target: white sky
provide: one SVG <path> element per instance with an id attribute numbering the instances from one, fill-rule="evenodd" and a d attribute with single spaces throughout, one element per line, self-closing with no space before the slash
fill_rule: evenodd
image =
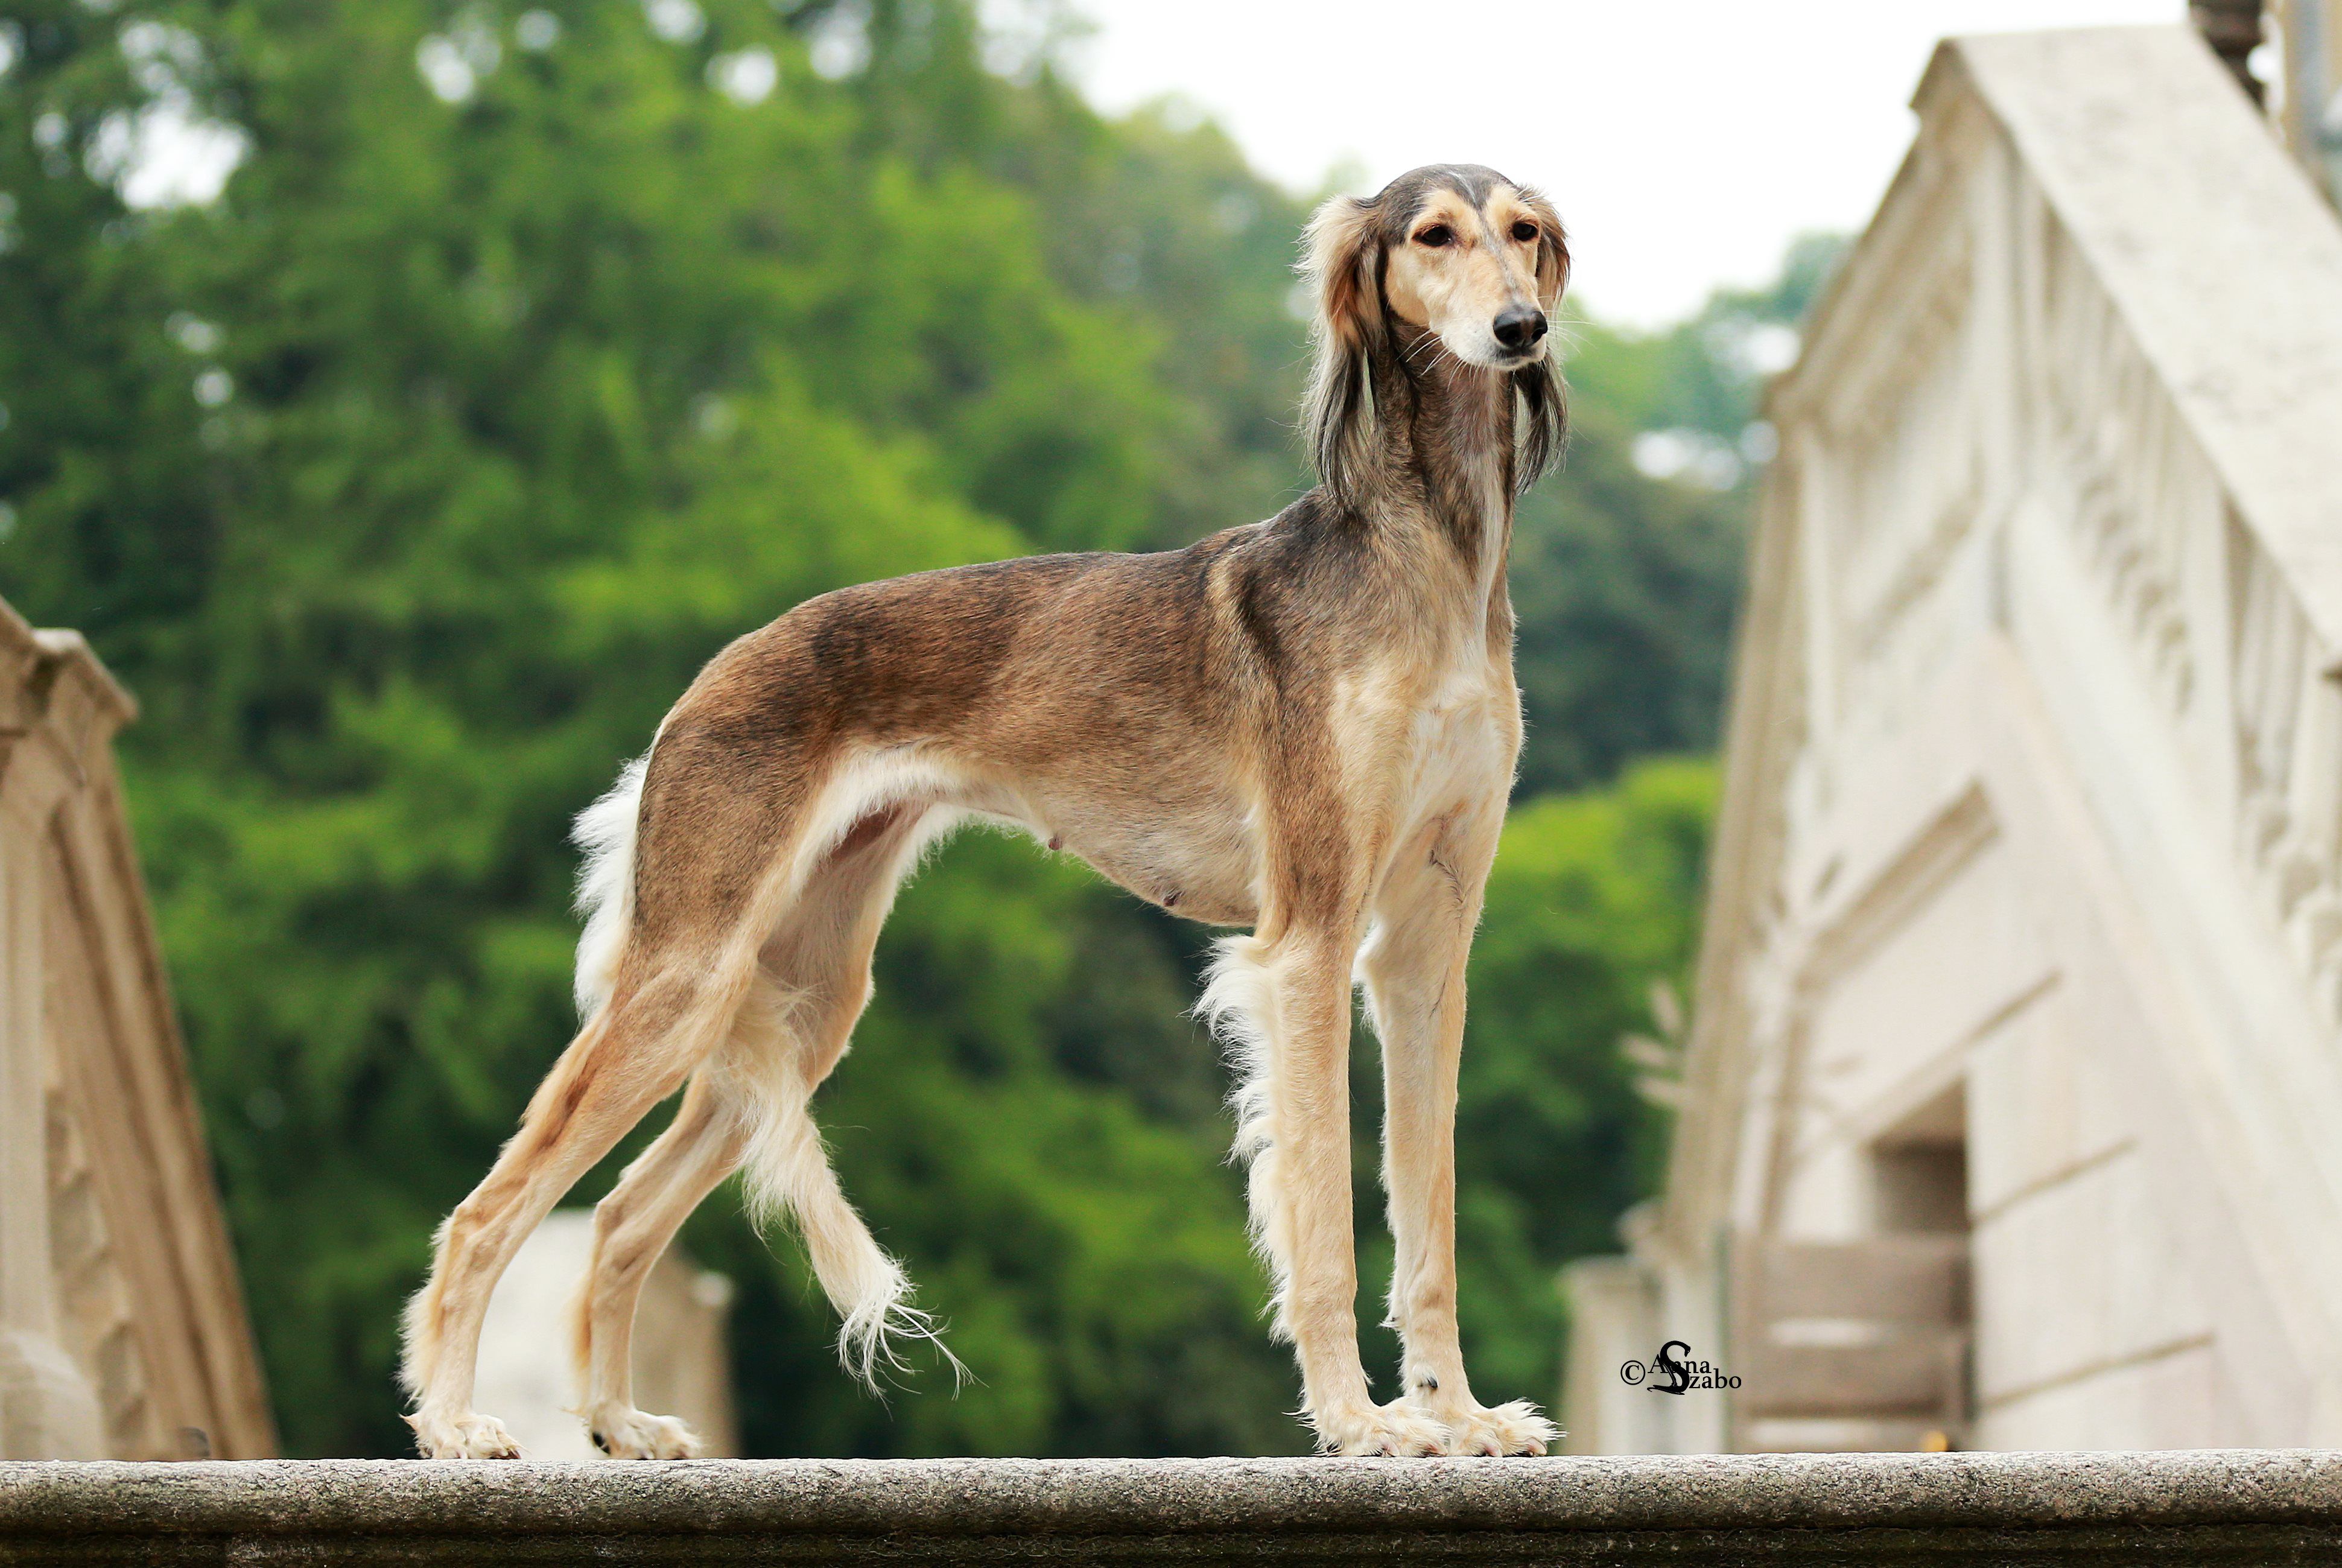
<path id="1" fill-rule="evenodd" d="M 2183 20 L 2185 0 L 1067 0 L 1097 28 L 1072 55 L 1091 98 L 1112 113 L 1170 93 L 1190 101 L 1229 129 L 1257 167 L 1293 189 L 1315 192 L 1339 165 L 1363 173 L 1362 191 L 1423 162 L 1487 163 L 1552 195 L 1572 233 L 1579 297 L 1609 319 L 1652 325 L 1692 312 L 1714 285 L 1767 280 L 1794 235 L 1813 228 L 1858 229 L 1904 154 L 1916 123 L 1907 105 L 1936 39 L 1949 34 Z M 1021 0 L 989 0 L 993 15 L 1016 13 Z"/>

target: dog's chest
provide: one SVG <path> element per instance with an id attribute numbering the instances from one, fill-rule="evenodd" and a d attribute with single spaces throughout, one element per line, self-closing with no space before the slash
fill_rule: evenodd
<path id="1" fill-rule="evenodd" d="M 1353 685 L 1337 727 L 1348 731 L 1343 748 L 1354 769 L 1368 772 L 1356 782 L 1392 803 L 1401 826 L 1508 787 L 1519 726 L 1517 696 L 1508 668 L 1485 657 L 1456 660 L 1432 671 L 1381 671 Z"/>
<path id="2" fill-rule="evenodd" d="M 1470 680 L 1454 683 L 1418 711 L 1411 793 L 1423 814 L 1442 810 L 1454 801 L 1476 798 L 1508 788 L 1518 729 L 1517 696 L 1512 683 L 1491 669 Z"/>

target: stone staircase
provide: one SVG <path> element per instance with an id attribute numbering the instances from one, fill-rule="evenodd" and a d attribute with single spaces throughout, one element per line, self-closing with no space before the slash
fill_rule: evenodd
<path id="1" fill-rule="evenodd" d="M 1957 1234 L 1889 1234 L 1846 1243 L 1767 1243 L 1742 1248 L 1736 1265 L 1731 1366 L 1744 1385 L 1734 1396 L 1735 1446 L 1749 1452 L 1902 1452 L 1963 1447 L 1968 1408 L 1969 1307 L 1966 1237 Z"/>
<path id="2" fill-rule="evenodd" d="M 55 1463 L 0 1464 L 0 1564 L 332 1564 L 1075 1563 L 1607 1564 L 2325 1563 L 2342 1560 L 2342 1452 L 2215 1451 L 2157 1453 L 1778 1455 L 1521 1460 L 702 1461 L 667 1463 L 437 1462 Z"/>

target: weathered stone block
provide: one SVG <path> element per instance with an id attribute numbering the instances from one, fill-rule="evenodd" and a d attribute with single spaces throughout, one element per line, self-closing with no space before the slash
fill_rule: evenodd
<path id="1" fill-rule="evenodd" d="M 0 1465 L 0 1563 L 2102 1563 L 2342 1561 L 2342 1454 L 2299 1450 L 2166 1453 L 1763 1456 L 1516 1460 L 828 1461 L 540 1463 L 385 1462 Z"/>

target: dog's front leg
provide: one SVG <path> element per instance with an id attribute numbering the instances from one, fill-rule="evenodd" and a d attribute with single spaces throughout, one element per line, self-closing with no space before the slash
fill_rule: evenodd
<path id="1" fill-rule="evenodd" d="M 1455 1253 L 1455 1128 L 1469 946 L 1501 824 L 1502 801 L 1441 818 L 1396 857 L 1376 898 L 1375 930 L 1361 961 L 1372 1020 L 1382 1044 L 1386 1100 L 1384 1179 L 1396 1253 L 1388 1319 L 1402 1337 L 1405 1398 L 1448 1429 L 1451 1453 L 1491 1455 L 1543 1453 L 1560 1434 L 1525 1400 L 1488 1409 L 1475 1399 L 1460 1352 Z"/>
<path id="2" fill-rule="evenodd" d="M 1449 1437 L 1440 1423 L 1403 1402 L 1386 1407 L 1375 1404 L 1360 1361 L 1356 1323 L 1356 1275 L 1352 1216 L 1347 1063 L 1353 935 L 1350 930 L 1299 928 L 1271 944 L 1245 939 L 1261 970 L 1255 1042 L 1255 1115 L 1265 1114 L 1267 1127 L 1252 1129 L 1254 1218 L 1278 1278 L 1276 1323 L 1295 1343 L 1304 1383 L 1304 1410 L 1324 1450 L 1345 1454 L 1428 1454 L 1445 1452 Z"/>

